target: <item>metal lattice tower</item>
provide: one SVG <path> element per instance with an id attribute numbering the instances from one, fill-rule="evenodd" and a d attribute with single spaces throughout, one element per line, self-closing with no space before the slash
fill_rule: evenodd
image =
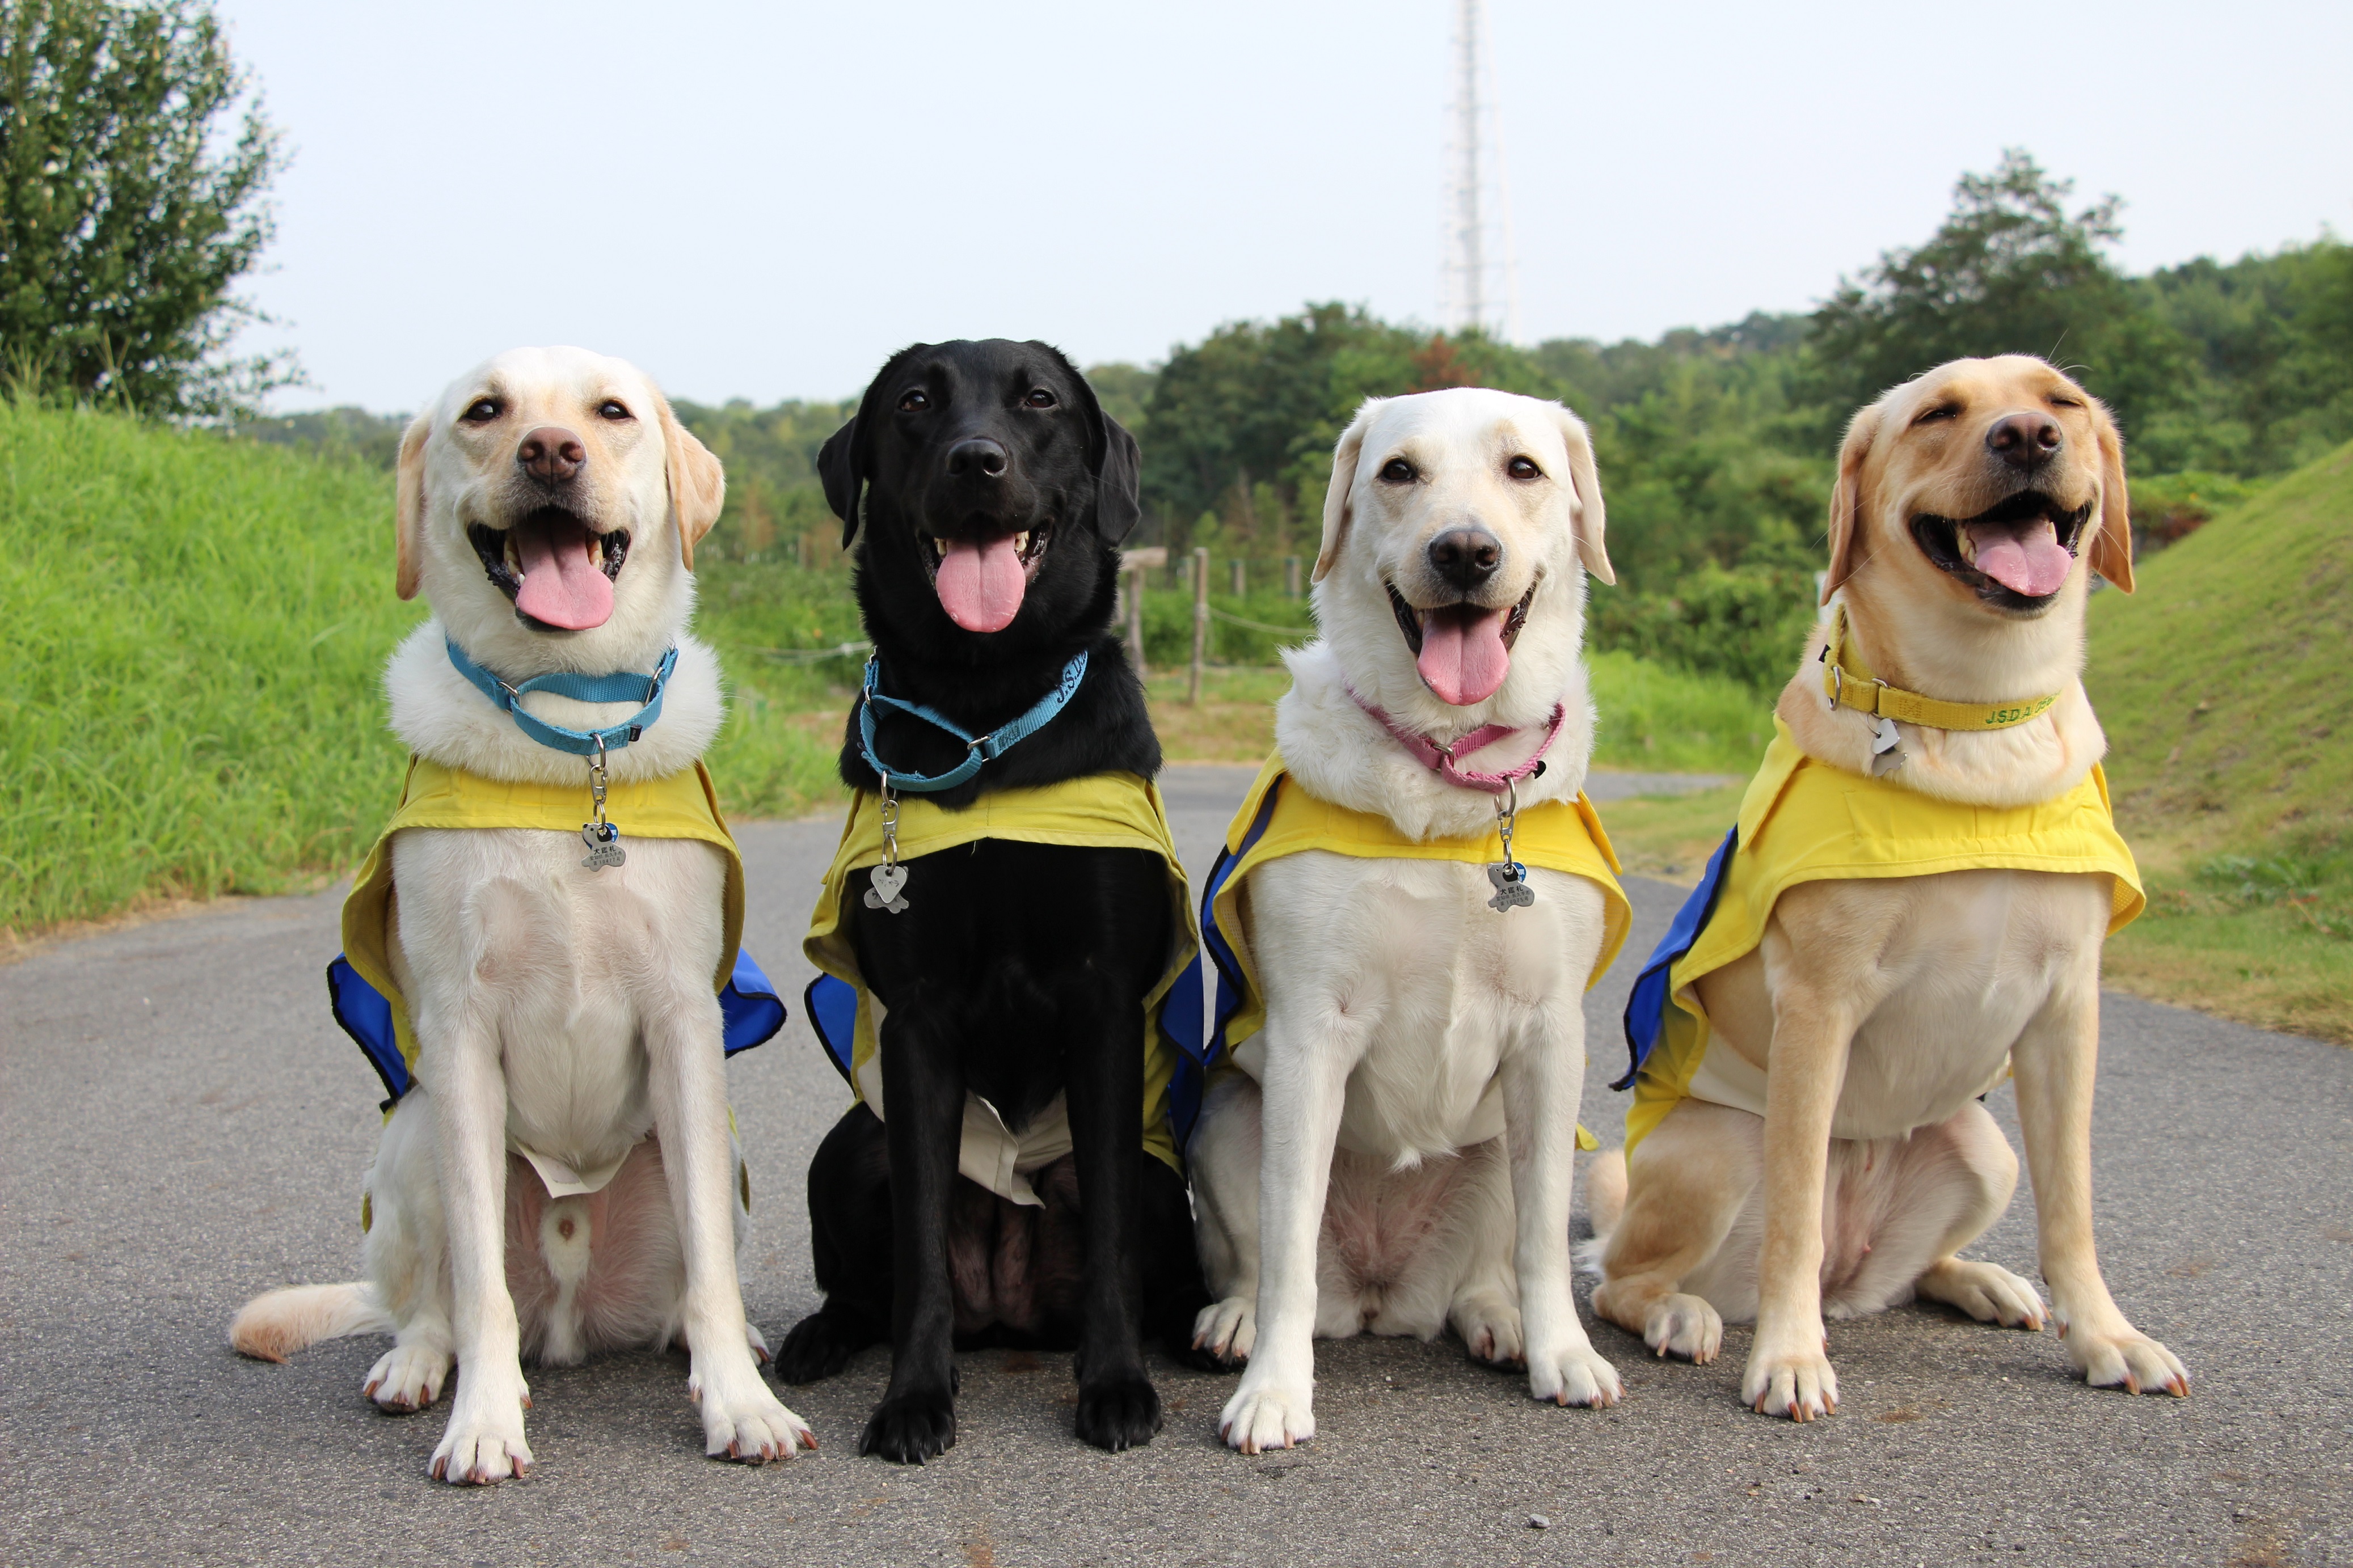
<path id="1" fill-rule="evenodd" d="M 1517 335 L 1516 265 L 1509 211 L 1508 189 L 1482 0 L 1459 0 L 1451 70 L 1454 95 L 1447 115 L 1446 179 L 1441 201 L 1440 322 L 1451 332 L 1476 327 L 1507 342 Z"/>

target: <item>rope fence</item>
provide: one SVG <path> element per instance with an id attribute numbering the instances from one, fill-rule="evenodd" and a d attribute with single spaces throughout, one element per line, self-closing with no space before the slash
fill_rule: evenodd
<path id="1" fill-rule="evenodd" d="M 1209 605 L 1208 614 L 1213 618 L 1226 623 L 1271 635 L 1293 637 L 1309 640 L 1318 635 L 1316 628 L 1277 626 L 1236 616 Z"/>
<path id="2" fill-rule="evenodd" d="M 796 665 L 819 662 L 837 658 L 863 657 L 870 652 L 871 645 L 863 640 L 841 643 L 830 648 L 795 649 L 755 648 L 750 650 L 776 662 Z"/>

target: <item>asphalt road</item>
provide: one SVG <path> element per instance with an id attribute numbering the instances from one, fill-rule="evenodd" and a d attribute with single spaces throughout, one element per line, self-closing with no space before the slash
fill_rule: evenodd
<path id="1" fill-rule="evenodd" d="M 383 1416 L 358 1392 L 380 1341 L 324 1343 L 280 1367 L 240 1361 L 223 1340 L 231 1312 L 261 1289 L 354 1274 L 358 1184 L 376 1132 L 379 1085 L 327 1016 L 321 971 L 336 946 L 338 894 L 242 903 L 47 949 L 0 973 L 0 1562 L 513 1564 L 706 1560 L 799 1563 L 2353 1563 L 2353 1052 L 2109 995 L 2095 1142 L 2102 1254 L 2126 1311 L 2184 1356 L 2196 1390 L 2187 1402 L 2089 1391 L 2072 1380 L 2059 1342 L 1913 1308 L 1833 1328 L 1845 1404 L 1835 1418 L 1802 1428 L 1750 1414 L 1736 1399 L 1746 1331 L 1708 1368 L 1651 1363 L 1633 1338 L 1597 1325 L 1595 1342 L 1627 1374 L 1628 1400 L 1609 1413 L 1536 1406 L 1519 1381 L 1473 1369 L 1457 1344 L 1361 1340 L 1319 1346 L 1318 1439 L 1300 1451 L 1243 1459 L 1219 1445 L 1214 1422 L 1234 1380 L 1157 1365 L 1169 1425 L 1148 1448 L 1108 1457 L 1073 1439 L 1068 1357 L 987 1352 L 964 1357 L 959 1447 L 922 1470 L 852 1458 L 855 1437 L 888 1373 L 880 1347 L 830 1383 L 786 1394 L 825 1443 L 822 1455 L 757 1471 L 704 1460 L 680 1357 L 638 1354 L 534 1373 L 529 1481 L 461 1492 L 425 1478 L 443 1415 Z M 794 1004 L 786 1032 L 729 1069 L 756 1194 L 747 1303 L 773 1336 L 814 1305 L 800 1190 L 807 1158 L 845 1101 Z M 797 939 L 837 828 L 816 822 L 745 826 L 753 895 L 746 941 L 791 995 L 807 978 Z M 1188 862 L 1205 866 L 1249 769 L 1174 769 L 1167 788 Z M 1609 1138 L 1619 1125 L 1617 1019 L 1633 958 L 1593 994 L 1586 1121 Z M 2031 1277 L 2031 1206 L 2024 1193 L 1978 1251 Z M 1648 951 L 1681 894 L 1636 881 L 1634 956 Z"/>

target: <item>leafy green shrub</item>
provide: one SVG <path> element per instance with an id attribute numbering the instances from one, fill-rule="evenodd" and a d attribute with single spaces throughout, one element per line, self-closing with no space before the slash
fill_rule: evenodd
<path id="1" fill-rule="evenodd" d="M 1623 650 L 1698 673 L 1727 678 L 1764 693 L 1786 683 L 1816 616 L 1814 579 L 1810 572 L 1746 566 L 1727 569 L 1709 562 L 1676 584 L 1672 593 L 1597 592 L 1591 605 L 1592 637 L 1596 647 Z"/>

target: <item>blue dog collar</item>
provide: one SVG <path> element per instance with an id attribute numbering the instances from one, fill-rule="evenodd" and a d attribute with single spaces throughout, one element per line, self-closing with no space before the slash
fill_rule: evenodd
<path id="1" fill-rule="evenodd" d="M 512 686 L 472 660 L 453 639 L 444 639 L 450 664 L 505 712 L 527 736 L 544 746 L 585 757 L 622 749 L 638 739 L 659 719 L 665 689 L 679 658 L 675 644 L 667 651 L 652 677 L 627 671 L 596 677 L 556 671 Z M 641 701 L 640 710 L 620 723 L 595 731 L 575 730 L 539 719 L 519 705 L 521 696 L 541 690 L 584 702 Z"/>
<path id="2" fill-rule="evenodd" d="M 861 757 L 891 791 L 934 793 L 952 788 L 970 779 L 981 767 L 1048 723 L 1064 708 L 1083 681 L 1089 657 L 1082 648 L 1065 666 L 1055 689 L 1018 717 L 986 735 L 976 737 L 928 706 L 908 702 L 882 693 L 879 688 L 879 651 L 868 660 L 857 710 Z M 878 702 L 925 721 L 955 737 L 968 748 L 966 757 L 954 768 L 934 776 L 906 773 L 886 767 L 876 753 L 873 707 Z"/>

